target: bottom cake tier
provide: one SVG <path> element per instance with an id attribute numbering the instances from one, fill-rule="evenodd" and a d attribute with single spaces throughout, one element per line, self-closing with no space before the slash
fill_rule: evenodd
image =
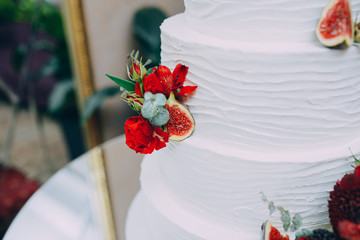
<path id="1" fill-rule="evenodd" d="M 249 161 L 237 157 L 233 159 L 228 157 L 222 160 L 222 168 L 215 166 L 213 170 L 224 171 L 230 173 L 222 175 L 223 181 L 205 173 L 211 168 L 211 158 L 222 159 L 211 151 L 202 153 L 203 172 L 197 172 L 196 178 L 191 175 L 191 169 L 198 169 L 198 162 L 194 157 L 201 157 L 193 154 L 186 159 L 186 153 L 185 149 L 190 143 L 183 142 L 176 145 L 177 157 L 171 156 L 170 152 L 175 150 L 173 146 L 146 157 L 142 164 L 141 182 L 142 188 L 135 200 L 129 212 L 127 226 L 127 240 L 167 240 L 171 239 L 186 240 L 196 240 L 200 239 L 213 240 L 223 239 L 232 240 L 238 239 L 255 240 L 259 239 L 261 235 L 261 225 L 268 219 L 279 229 L 284 233 L 280 219 L 280 214 L 274 214 L 270 216 L 267 204 L 262 201 L 260 192 L 264 192 L 268 197 L 272 201 L 288 210 L 292 216 L 296 213 L 300 213 L 303 218 L 303 227 L 307 229 L 330 228 L 328 216 L 327 203 L 330 192 L 338 179 L 348 172 L 352 171 L 353 158 L 350 153 L 346 156 L 311 162 L 296 162 L 272 163 Z M 173 177 L 178 177 L 178 183 L 186 184 L 188 192 L 180 190 L 180 185 L 176 187 L 170 179 L 169 174 Z M 237 176 L 230 174 L 232 170 L 239 172 Z M 288 232 L 292 240 L 295 234 Z M 244 169 L 245 175 L 240 173 L 240 169 Z M 185 176 L 180 176 L 177 172 L 182 172 Z M 171 171 L 169 165 L 175 166 Z M 183 167 L 189 165 L 189 170 Z"/>

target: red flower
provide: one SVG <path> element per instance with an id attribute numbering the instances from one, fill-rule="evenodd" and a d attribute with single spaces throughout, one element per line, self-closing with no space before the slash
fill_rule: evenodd
<path id="1" fill-rule="evenodd" d="M 174 91 L 175 97 L 186 97 L 196 90 L 197 86 L 188 86 L 184 87 L 183 85 L 185 81 L 188 71 L 188 67 L 179 63 L 174 70 L 172 74 L 170 69 L 165 66 L 160 65 L 155 71 L 155 72 L 150 74 L 143 79 L 144 88 L 144 92 L 149 91 L 154 94 L 159 93 L 163 93 L 167 97 L 169 97 L 171 91 Z"/>
<path id="2" fill-rule="evenodd" d="M 339 237 L 339 223 L 345 220 L 351 222 L 355 224 L 360 224 L 360 166 L 355 168 L 355 172 L 350 174 L 345 175 L 339 182 L 338 180 L 335 186 L 334 185 L 334 190 L 330 192 L 330 199 L 328 203 L 329 211 L 330 222 L 333 227 L 334 233 Z"/>
<path id="3" fill-rule="evenodd" d="M 360 224 L 356 224 L 352 222 L 345 220 L 341 221 L 340 221 L 338 225 L 338 231 L 341 238 L 348 240 L 359 240 L 360 238 Z"/>
<path id="4" fill-rule="evenodd" d="M 166 142 L 168 142 L 168 137 L 169 137 L 168 133 L 163 131 L 159 127 L 154 127 L 145 119 L 141 116 L 135 116 L 137 117 L 132 117 L 128 119 L 125 123 L 125 129 L 126 143 L 129 147 L 137 152 L 137 153 L 148 154 L 152 153 L 154 150 L 158 150 L 166 146 Z"/>
<path id="5" fill-rule="evenodd" d="M 138 60 L 137 55 L 138 53 L 133 52 L 128 56 L 127 63 L 127 73 L 129 78 L 137 82 L 143 79 L 147 72 L 146 67 L 145 69 L 146 64 L 144 65 L 141 60 L 142 59 Z"/>
<path id="6" fill-rule="evenodd" d="M 135 85 L 135 91 L 138 96 L 143 97 L 143 96 L 139 82 L 136 82 Z"/>

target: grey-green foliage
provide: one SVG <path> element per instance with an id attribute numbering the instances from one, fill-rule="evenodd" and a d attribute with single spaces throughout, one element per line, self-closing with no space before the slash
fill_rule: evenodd
<path id="1" fill-rule="evenodd" d="M 162 94 L 161 93 L 155 94 L 150 93 L 152 92 L 146 92 L 144 95 L 144 100 L 145 100 L 143 105 L 141 111 L 142 116 L 150 121 L 151 124 L 155 126 L 160 127 L 164 125 L 168 122 L 169 118 L 169 113 L 165 108 L 166 101 L 166 97 Z"/>
<path id="2" fill-rule="evenodd" d="M 295 239 L 299 239 L 304 237 L 308 237 L 308 238 L 312 237 L 313 233 L 310 231 L 306 229 L 302 229 L 296 233 L 296 235 Z"/>
<path id="3" fill-rule="evenodd" d="M 295 232 L 299 230 L 302 225 L 302 219 L 301 215 L 297 213 L 291 218 L 291 216 L 288 210 L 285 210 L 283 207 L 274 205 L 274 202 L 268 200 L 264 194 L 265 193 L 260 192 L 262 199 L 268 206 L 269 212 L 270 210 L 270 215 L 274 213 L 277 209 L 280 212 L 281 216 L 281 220 L 283 224 L 283 227 L 286 233 L 290 228 L 291 233 L 292 232 Z"/>

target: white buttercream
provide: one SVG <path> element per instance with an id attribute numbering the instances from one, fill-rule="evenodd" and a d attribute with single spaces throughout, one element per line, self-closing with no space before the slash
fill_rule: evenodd
<path id="1" fill-rule="evenodd" d="M 191 26 L 208 35 L 220 36 L 233 38 L 240 42 L 302 42 L 315 40 L 314 30 L 322 10 L 327 5 L 329 0 L 252 0 L 185 0 L 186 12 L 186 16 Z M 351 4 L 354 15 L 360 10 L 360 0 L 352 0 Z"/>
<path id="2" fill-rule="evenodd" d="M 291 214 L 298 213 L 302 215 L 305 228 L 316 228 L 328 224 L 327 211 L 327 198 L 336 181 L 351 169 L 352 158 L 350 149 L 355 153 L 360 153 L 360 67 L 360 49 L 355 46 L 343 50 L 328 49 L 315 42 L 301 42 L 288 44 L 270 43 L 265 44 L 251 43 L 240 43 L 234 39 L 214 37 L 194 29 L 196 23 L 189 25 L 184 14 L 167 19 L 162 26 L 162 64 L 174 68 L 179 62 L 189 66 L 188 81 L 199 85 L 196 94 L 186 102 L 196 122 L 195 133 L 183 142 L 169 143 L 165 149 L 146 157 L 143 163 L 141 176 L 142 194 L 134 207 L 144 208 L 142 217 L 146 220 L 148 240 L 244 239 L 249 240 L 259 239 L 261 223 L 270 218 L 280 230 L 279 215 L 269 218 L 267 207 L 261 200 L 260 191 L 264 192 L 269 199 L 289 210 Z M 220 1 L 213 0 L 206 3 L 218 5 Z M 301 1 L 306 6 L 311 7 L 310 2 Z M 129 226 L 130 231 L 136 231 L 134 226 Z M 294 6 L 299 5 L 300 1 L 293 1 Z M 230 1 L 236 4 L 244 1 Z"/>
<path id="3" fill-rule="evenodd" d="M 292 156 L 296 153 L 310 153 L 307 162 L 310 158 L 319 159 L 313 153 L 325 149 L 341 148 L 348 151 L 349 146 L 360 140 L 360 71 L 358 65 L 360 61 L 360 48 L 352 47 L 345 50 L 332 50 L 315 43 L 287 44 L 239 44 L 232 41 L 209 37 L 192 30 L 188 25 L 184 24 L 184 15 L 179 15 L 166 21 L 162 27 L 162 63 L 173 68 L 179 62 L 189 66 L 188 79 L 198 85 L 198 91 L 187 103 L 195 117 L 196 129 L 190 141 L 199 142 L 201 148 L 208 148 L 236 156 L 245 149 L 269 154 L 273 153 Z"/>
<path id="4" fill-rule="evenodd" d="M 264 192 L 269 199 L 289 210 L 291 214 L 298 213 L 302 215 L 305 228 L 312 229 L 328 225 L 327 201 L 329 193 L 337 179 L 341 178 L 350 168 L 353 158 L 330 159 L 326 162 L 312 163 L 305 162 L 267 163 L 246 160 L 240 157 L 229 158 L 212 152 L 194 148 L 185 142 L 179 144 L 173 142 L 165 149 L 145 158 L 142 167 L 141 182 L 144 201 L 143 206 L 136 206 L 144 208 L 142 216 L 137 217 L 146 219 L 147 233 L 147 240 L 165 240 L 170 239 L 193 240 L 197 239 L 216 240 L 220 239 L 235 240 L 241 239 L 255 240 L 260 238 L 260 226 L 267 219 L 271 219 L 275 226 L 282 230 L 279 214 L 270 217 L 266 204 L 262 202 L 260 192 Z"/>

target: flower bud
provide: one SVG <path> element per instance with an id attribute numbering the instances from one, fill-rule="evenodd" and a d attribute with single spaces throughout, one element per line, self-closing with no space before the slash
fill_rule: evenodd
<path id="1" fill-rule="evenodd" d="M 134 51 L 128 56 L 127 63 L 127 72 L 128 76 L 130 79 L 135 81 L 138 82 L 144 78 L 147 72 L 147 70 L 145 66 L 151 62 L 151 61 L 148 60 L 145 64 L 142 63 L 142 59 L 141 57 L 139 61 L 138 58 L 139 52 L 137 51 L 134 55 Z"/>
<path id="2" fill-rule="evenodd" d="M 140 112 L 143 105 L 144 99 L 139 97 L 135 92 L 131 93 L 124 91 L 121 96 L 121 99 L 127 103 L 134 111 L 139 112 Z"/>

